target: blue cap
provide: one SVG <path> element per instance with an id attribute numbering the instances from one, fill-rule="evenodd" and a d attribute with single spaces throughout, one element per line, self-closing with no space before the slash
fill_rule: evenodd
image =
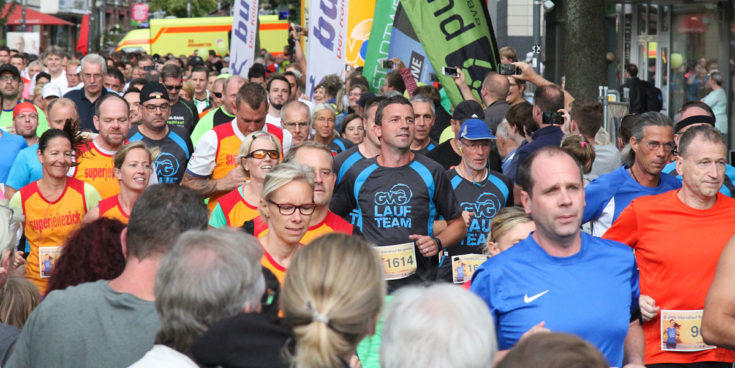
<path id="1" fill-rule="evenodd" d="M 468 119 L 462 124 L 460 132 L 460 138 L 471 140 L 496 139 L 485 122 L 479 119 Z"/>

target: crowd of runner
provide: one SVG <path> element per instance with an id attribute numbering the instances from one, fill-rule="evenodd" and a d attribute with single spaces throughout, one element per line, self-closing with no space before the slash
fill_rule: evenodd
<path id="1" fill-rule="evenodd" d="M 263 51 L 246 75 L 229 75 L 228 57 L 130 54 L 87 55 L 79 59 L 52 46 L 37 60 L 0 46 L 0 249 L 0 365 L 10 367 L 290 367 L 731 367 L 735 358 L 735 263 L 735 169 L 727 163 L 727 144 L 711 108 L 703 102 L 686 102 L 673 120 L 658 111 L 627 115 L 620 123 L 615 142 L 603 127 L 603 107 L 597 100 L 571 95 L 518 60 L 512 48 L 501 48 L 501 59 L 518 67 L 517 75 L 487 74 L 478 97 L 467 85 L 462 69 L 454 79 L 465 100 L 452 107 L 442 86 L 417 84 L 408 68 L 397 58 L 377 94 L 359 68 L 326 77 L 316 85 L 311 99 L 305 89 L 306 61 L 298 45 L 289 60 Z"/>

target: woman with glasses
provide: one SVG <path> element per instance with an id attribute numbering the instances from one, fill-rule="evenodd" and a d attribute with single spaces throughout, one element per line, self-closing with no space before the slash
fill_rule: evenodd
<path id="1" fill-rule="evenodd" d="M 525 101 L 524 96 L 525 86 L 525 82 L 519 79 L 514 76 L 508 76 L 509 84 L 509 91 L 505 101 L 512 106 Z"/>
<path id="2" fill-rule="evenodd" d="M 363 116 L 359 114 L 354 113 L 346 116 L 343 122 L 342 127 L 342 136 L 351 142 L 355 145 L 357 145 L 361 143 L 365 137 L 365 132 L 363 122 Z"/>
<path id="3" fill-rule="evenodd" d="M 210 218 L 209 225 L 216 228 L 226 226 L 239 227 L 245 222 L 251 220 L 259 215 L 258 208 L 266 175 L 279 164 L 281 148 L 280 141 L 274 135 L 261 131 L 255 131 L 246 136 L 240 147 L 238 157 L 240 167 L 234 170 L 242 170 L 249 179 L 248 183 L 239 187 L 219 198 Z"/>
<path id="4" fill-rule="evenodd" d="M 308 167 L 292 162 L 287 162 L 279 165 L 266 175 L 259 205 L 260 218 L 256 218 L 253 222 L 264 252 L 261 263 L 274 274 L 282 287 L 286 271 L 297 251 L 302 247 L 301 240 L 307 231 L 309 222 L 316 207 L 313 197 L 314 181 L 313 171 Z"/>
<path id="5" fill-rule="evenodd" d="M 45 132 L 39 140 L 38 157 L 43 169 L 42 178 L 22 188 L 11 197 L 10 206 L 15 212 L 25 215 L 23 227 L 29 252 L 24 276 L 35 284 L 41 294 L 45 293 L 48 279 L 51 274 L 55 260 L 60 256 L 61 248 L 68 235 L 79 227 L 85 214 L 100 202 L 100 196 L 93 186 L 71 177 L 67 177 L 68 170 L 74 163 L 73 156 L 79 157 L 79 145 L 84 144 L 80 135 L 73 130 L 70 123 L 65 125 L 64 130 L 52 129 Z"/>
<path id="6" fill-rule="evenodd" d="M 332 151 L 333 155 L 336 155 L 345 150 L 353 145 L 351 142 L 338 136 L 335 130 L 335 108 L 328 104 L 321 104 L 314 107 L 312 114 L 311 124 L 316 133 L 314 135 L 313 140 L 326 146 Z"/>
<path id="7" fill-rule="evenodd" d="M 148 185 L 152 171 L 153 158 L 151 152 L 141 140 L 123 146 L 115 155 L 113 159 L 113 175 L 118 179 L 120 186 L 120 192 L 116 195 L 103 199 L 98 206 L 90 210 L 84 218 L 84 223 L 90 223 L 102 217 L 118 220 L 124 224 L 128 223 L 130 213 L 136 201 Z"/>

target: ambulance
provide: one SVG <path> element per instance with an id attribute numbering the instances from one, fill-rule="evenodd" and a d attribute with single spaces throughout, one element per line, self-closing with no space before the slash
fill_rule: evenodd
<path id="1" fill-rule="evenodd" d="M 170 53 L 177 55 L 192 55 L 196 51 L 213 50 L 221 55 L 229 53 L 229 44 L 233 22 L 233 17 L 209 17 L 199 18 L 150 19 L 150 29 L 136 29 L 129 31 L 119 43 L 115 51 L 136 52 L 144 51 L 151 55 L 155 54 L 164 55 Z M 289 21 L 279 19 L 278 15 L 260 15 L 259 20 L 259 27 L 260 47 L 266 49 L 274 55 L 283 54 L 283 47 L 287 44 Z"/>

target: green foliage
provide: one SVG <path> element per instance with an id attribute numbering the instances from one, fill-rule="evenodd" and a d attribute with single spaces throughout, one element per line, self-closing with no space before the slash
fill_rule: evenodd
<path id="1" fill-rule="evenodd" d="M 205 16 L 217 8 L 217 0 L 153 0 L 151 8 L 152 11 L 163 10 L 170 16 L 175 16 L 181 18 L 187 18 L 187 3 L 191 2 L 191 17 L 201 17 Z"/>

